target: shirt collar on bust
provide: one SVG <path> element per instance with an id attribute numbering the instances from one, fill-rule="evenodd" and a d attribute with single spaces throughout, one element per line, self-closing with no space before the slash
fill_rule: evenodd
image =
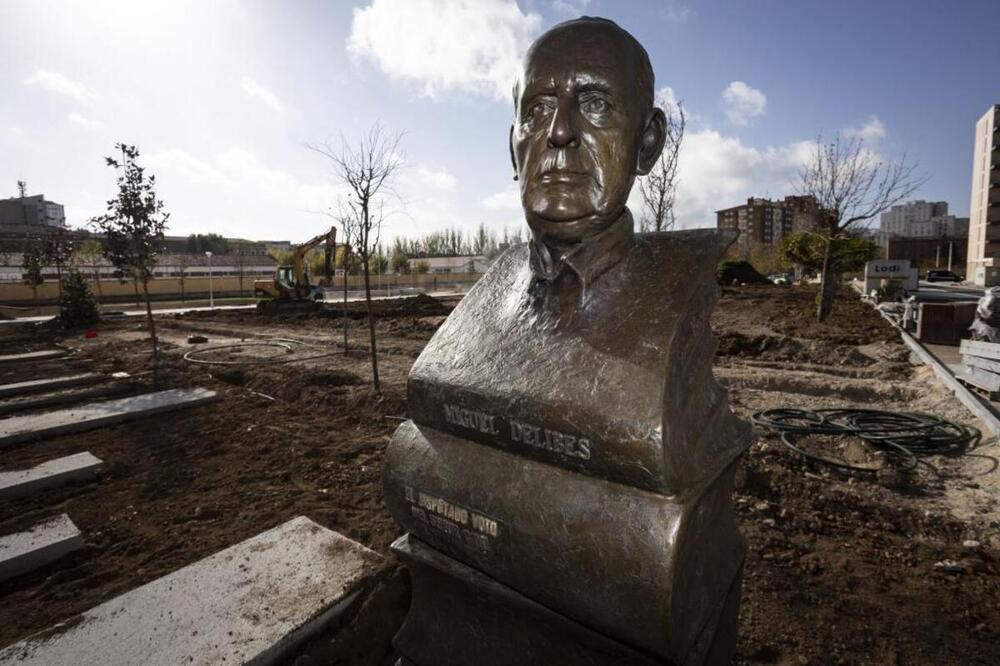
<path id="1" fill-rule="evenodd" d="M 529 264 L 533 274 L 537 279 L 553 280 L 565 269 L 571 269 L 575 273 L 581 283 L 581 300 L 585 298 L 588 287 L 596 281 L 600 276 L 619 262 L 627 253 L 634 235 L 634 222 L 631 212 L 626 208 L 618 219 L 608 227 L 595 236 L 578 244 L 558 258 L 554 257 L 547 246 L 533 239 L 529 244 L 530 249 Z"/>

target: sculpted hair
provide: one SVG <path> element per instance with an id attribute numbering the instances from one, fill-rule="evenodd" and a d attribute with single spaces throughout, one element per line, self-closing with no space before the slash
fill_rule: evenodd
<path id="1" fill-rule="evenodd" d="M 647 51 L 638 40 L 612 20 L 599 17 L 582 16 L 556 25 L 537 39 L 528 50 L 529 54 L 539 42 L 552 33 L 578 25 L 583 25 L 607 29 L 618 34 L 626 46 L 631 49 L 636 58 L 639 68 L 636 84 L 637 89 L 643 109 L 653 108 L 654 100 L 655 77 Z M 512 87 L 513 102 L 516 112 L 520 91 L 522 69 Z"/>

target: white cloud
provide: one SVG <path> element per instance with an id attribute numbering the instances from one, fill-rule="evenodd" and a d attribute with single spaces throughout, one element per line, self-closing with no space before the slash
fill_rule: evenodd
<path id="1" fill-rule="evenodd" d="M 485 198 L 482 203 L 487 209 L 494 210 L 521 210 L 522 206 L 521 201 L 520 190 L 517 186 L 512 184 L 505 189 L 490 195 Z"/>
<path id="2" fill-rule="evenodd" d="M 30 76 L 23 80 L 24 84 L 38 87 L 51 92 L 69 97 L 83 104 L 90 104 L 97 95 L 83 84 L 73 80 L 60 73 L 42 69 L 38 69 Z"/>
<path id="3" fill-rule="evenodd" d="M 68 115 L 67 117 L 70 122 L 78 126 L 88 130 L 93 130 L 99 127 L 101 123 L 95 120 L 86 117 L 78 113 L 74 112 Z"/>
<path id="4" fill-rule="evenodd" d="M 245 94 L 257 99 L 274 111 L 279 113 L 283 113 L 285 108 L 280 99 L 272 92 L 250 77 L 245 75 L 242 78 L 241 86 Z"/>
<path id="5" fill-rule="evenodd" d="M 749 196 L 762 196 L 778 198 L 795 193 L 796 176 L 812 154 L 814 143 L 810 141 L 795 142 L 782 146 L 759 149 L 745 144 L 735 137 L 725 136 L 711 128 L 685 135 L 681 149 L 678 172 L 679 180 L 675 210 L 679 228 L 714 226 L 716 222 L 715 211 L 744 203 Z M 639 212 L 633 203 L 633 210 Z"/>
<path id="6" fill-rule="evenodd" d="M 371 61 L 390 77 L 419 87 L 422 94 L 435 97 L 447 92 L 471 92 L 502 100 L 508 100 L 519 69 L 521 56 L 541 27 L 541 17 L 533 13 L 524 14 L 515 2 L 500 0 L 478 0 L 474 2 L 455 2 L 451 0 L 373 0 L 368 7 L 354 9 L 352 26 L 346 48 L 354 56 Z"/>
<path id="7" fill-rule="evenodd" d="M 654 97 L 654 104 L 667 112 L 668 117 L 676 117 L 680 107 L 680 102 L 677 98 L 674 89 L 669 86 L 665 86 L 656 91 Z"/>
<path id="8" fill-rule="evenodd" d="M 454 188 L 456 184 L 456 180 L 454 176 L 445 170 L 433 170 L 421 165 L 416 170 L 417 177 L 421 183 L 431 188 L 442 190 L 450 190 Z"/>
<path id="9" fill-rule="evenodd" d="M 859 128 L 848 128 L 844 130 L 844 135 L 850 138 L 857 137 L 869 144 L 874 144 L 886 136 L 887 130 L 883 122 L 875 115 L 871 115 L 864 125 Z"/>
<path id="10" fill-rule="evenodd" d="M 722 93 L 722 101 L 727 118 L 733 125 L 747 126 L 752 118 L 764 115 L 766 107 L 767 98 L 763 91 L 754 88 L 741 81 L 732 81 Z"/>
<path id="11" fill-rule="evenodd" d="M 178 147 L 144 156 L 141 161 L 157 178 L 159 185 L 158 191 L 171 215 L 171 233 L 189 233 L 205 229 L 239 229 L 238 235 L 251 238 L 290 238 L 299 240 L 310 237 L 327 222 L 312 213 L 328 210 L 344 190 L 330 183 L 303 181 L 292 174 L 266 165 L 257 156 L 237 145 L 210 157 L 196 156 Z M 294 220 L 305 220 L 298 226 Z"/>
<path id="12" fill-rule="evenodd" d="M 574 18 L 578 17 L 584 13 L 592 0 L 553 0 L 552 5 L 554 11 L 568 18 Z"/>
<path id="13" fill-rule="evenodd" d="M 694 13 L 692 9 L 685 5 L 674 3 L 670 3 L 666 8 L 661 10 L 661 16 L 668 22 L 681 24 L 686 22 L 692 17 Z"/>

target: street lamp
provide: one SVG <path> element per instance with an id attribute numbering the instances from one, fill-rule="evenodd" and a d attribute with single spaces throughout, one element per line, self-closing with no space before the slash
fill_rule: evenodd
<path id="1" fill-rule="evenodd" d="M 208 260 L 209 289 L 210 295 L 210 309 L 214 307 L 214 296 L 212 286 L 212 275 L 211 258 L 213 253 L 210 251 L 206 251 L 205 254 Z"/>

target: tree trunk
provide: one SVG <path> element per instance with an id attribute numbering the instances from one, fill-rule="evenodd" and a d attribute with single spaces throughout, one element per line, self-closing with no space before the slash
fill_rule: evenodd
<path id="1" fill-rule="evenodd" d="M 37 284 L 32 284 L 33 298 L 35 309 L 35 314 L 38 315 L 40 314 L 40 307 L 38 299 Z"/>
<path id="2" fill-rule="evenodd" d="M 345 251 L 343 285 L 343 325 L 344 351 L 347 352 L 348 348 L 348 286 L 347 282 L 348 272 L 348 262 L 346 250 Z"/>
<path id="3" fill-rule="evenodd" d="M 62 280 L 61 265 L 57 264 L 57 288 L 58 308 L 60 322 L 63 317 L 62 285 Z"/>
<path id="4" fill-rule="evenodd" d="M 103 298 L 103 294 L 101 281 L 100 276 L 100 269 L 96 269 L 94 275 L 94 279 L 96 286 L 98 294 L 98 301 L 99 305 Z"/>
<path id="5" fill-rule="evenodd" d="M 832 259 L 832 254 L 833 238 L 828 238 L 826 244 L 823 263 L 821 274 L 821 282 L 819 295 L 817 305 L 817 321 L 821 323 L 827 319 L 831 311 L 833 298 L 836 292 L 837 287 L 834 263 Z"/>
<path id="6" fill-rule="evenodd" d="M 158 343 L 154 320 L 151 308 L 151 304 L 148 291 L 148 286 L 147 281 L 143 280 L 142 282 L 146 308 L 147 318 L 153 346 L 154 367 L 155 367 L 158 353 Z"/>
<path id="7" fill-rule="evenodd" d="M 367 314 L 370 338 L 370 347 L 373 375 L 373 385 L 376 395 L 381 395 L 380 383 L 378 369 L 375 328 L 373 310 L 370 291 L 370 283 L 369 256 L 362 256 L 363 263 L 366 306 L 367 304 Z"/>

